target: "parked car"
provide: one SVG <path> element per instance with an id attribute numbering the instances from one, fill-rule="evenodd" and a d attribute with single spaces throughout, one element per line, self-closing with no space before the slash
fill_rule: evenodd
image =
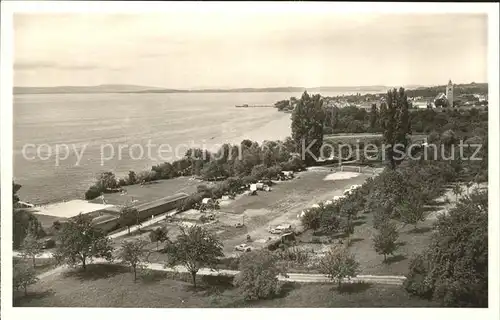
<path id="1" fill-rule="evenodd" d="M 252 248 L 246 244 L 242 244 L 235 246 L 235 249 L 236 251 L 249 252 L 253 249 Z"/>
<path id="2" fill-rule="evenodd" d="M 286 224 L 284 225 L 280 225 L 276 227 L 269 230 L 270 233 L 275 234 L 280 234 L 284 232 L 287 232 L 292 230 L 292 228 L 290 224 Z"/>
<path id="3" fill-rule="evenodd" d="M 268 231 L 272 234 L 281 234 L 282 232 L 282 230 L 275 228 L 273 228 Z"/>
<path id="4" fill-rule="evenodd" d="M 51 249 L 55 247 L 56 245 L 56 243 L 54 239 L 47 239 L 42 242 L 42 249 Z"/>

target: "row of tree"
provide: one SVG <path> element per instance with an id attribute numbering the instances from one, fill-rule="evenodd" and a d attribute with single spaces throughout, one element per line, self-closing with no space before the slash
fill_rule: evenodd
<path id="1" fill-rule="evenodd" d="M 256 142 L 248 140 L 242 141 L 240 145 L 224 144 L 217 153 L 212 154 L 206 150 L 198 149 L 189 149 L 183 158 L 172 163 L 167 162 L 153 166 L 151 170 L 137 173 L 130 171 L 126 177 L 118 179 L 112 172 L 103 172 L 97 178 L 95 183 L 84 193 L 87 200 L 93 199 L 107 192 L 116 192 L 122 186 L 147 183 L 154 180 L 171 179 L 176 177 L 189 175 L 201 177 L 205 180 L 222 180 L 232 176 L 252 180 L 265 178 L 276 179 L 282 170 L 291 171 L 301 170 L 305 166 L 300 159 L 292 156 L 296 149 L 293 141 L 289 138 L 284 141 L 265 141 L 260 145 Z"/>

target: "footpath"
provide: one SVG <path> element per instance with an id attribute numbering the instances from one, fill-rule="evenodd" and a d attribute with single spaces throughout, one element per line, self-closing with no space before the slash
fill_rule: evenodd
<path id="1" fill-rule="evenodd" d="M 345 283 L 353 283 L 360 282 L 377 284 L 396 285 L 402 285 L 406 277 L 402 276 L 391 276 L 359 275 L 356 277 L 342 280 Z M 278 280 L 286 282 L 309 283 L 324 283 L 333 282 L 326 275 L 321 274 L 286 273 L 286 276 L 282 275 L 278 275 Z M 142 266 L 142 269 L 146 269 L 166 272 L 185 273 L 190 273 L 184 266 L 177 266 L 173 268 L 164 267 L 164 264 L 156 263 L 147 263 Z M 198 271 L 197 275 L 206 275 L 211 276 L 224 275 L 235 276 L 240 272 L 236 270 L 228 270 L 224 269 L 220 270 L 214 270 L 207 268 L 203 268 Z M 42 279 L 50 276 L 59 274 L 71 268 L 65 266 L 61 266 L 39 275 L 38 278 Z M 103 259 L 96 259 L 92 262 L 95 264 L 101 263 L 112 264 L 120 264 L 116 261 L 109 262 Z"/>

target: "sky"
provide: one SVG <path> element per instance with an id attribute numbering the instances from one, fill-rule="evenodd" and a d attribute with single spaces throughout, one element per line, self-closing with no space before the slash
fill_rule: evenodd
<path id="1" fill-rule="evenodd" d="M 325 86 L 400 85 L 433 85 L 446 84 L 450 78 L 455 83 L 487 82 L 487 16 L 478 14 L 405 14 L 383 15 L 319 13 L 236 13 L 231 15 L 221 12 L 165 13 L 129 15 L 92 13 L 82 14 L 14 14 L 14 86 L 55 86 L 66 85 L 81 86 L 107 84 L 129 84 L 181 89 L 297 86 L 306 87 Z"/>

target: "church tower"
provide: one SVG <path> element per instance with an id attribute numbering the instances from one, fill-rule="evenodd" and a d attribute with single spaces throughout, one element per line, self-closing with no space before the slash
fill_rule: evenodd
<path id="1" fill-rule="evenodd" d="M 450 79 L 446 88 L 446 99 L 448 100 L 449 106 L 449 107 L 453 107 L 454 97 L 454 92 L 453 85 L 451 81 Z"/>

